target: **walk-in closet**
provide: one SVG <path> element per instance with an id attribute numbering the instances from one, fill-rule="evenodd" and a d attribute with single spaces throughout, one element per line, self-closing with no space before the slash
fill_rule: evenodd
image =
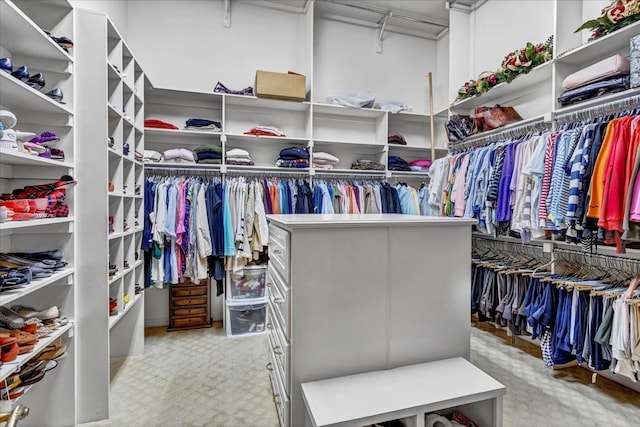
<path id="1" fill-rule="evenodd" d="M 398 427 L 635 425 L 640 417 L 640 17 L 639 0 L 0 0 L 0 426 L 15 426 Z"/>

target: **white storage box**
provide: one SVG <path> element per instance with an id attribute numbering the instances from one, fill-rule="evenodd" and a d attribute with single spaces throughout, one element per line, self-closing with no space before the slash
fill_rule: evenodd
<path id="1" fill-rule="evenodd" d="M 238 274 L 230 273 L 227 282 L 227 298 L 232 300 L 245 299 L 250 299 L 263 298 L 265 295 L 266 265 L 261 265 L 259 266 L 250 266 L 246 267 Z"/>
<path id="2" fill-rule="evenodd" d="M 264 333 L 265 329 L 267 313 L 267 298 L 240 301 L 226 300 L 226 310 L 225 325 L 227 336 L 233 336 L 260 333 Z"/>

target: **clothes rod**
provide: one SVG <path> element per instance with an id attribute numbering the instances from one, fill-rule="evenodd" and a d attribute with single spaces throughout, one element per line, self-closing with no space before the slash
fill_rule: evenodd
<path id="1" fill-rule="evenodd" d="M 449 143 L 449 151 L 453 152 L 486 145 L 493 142 L 503 139 L 510 139 L 520 137 L 532 132 L 542 132 L 550 129 L 552 125 L 548 117 L 542 116 L 518 125 L 517 123 L 504 128 L 499 128 L 486 135 L 473 136 L 459 142 Z"/>
<path id="2" fill-rule="evenodd" d="M 175 176 L 182 175 L 186 176 L 203 175 L 220 176 L 221 174 L 219 169 L 211 169 L 181 168 L 161 167 L 145 166 L 144 171 L 146 175 L 158 175 Z"/>
<path id="3" fill-rule="evenodd" d="M 620 111 L 637 109 L 640 102 L 640 95 L 630 97 L 615 101 L 580 110 L 562 114 L 561 113 L 554 116 L 554 121 L 561 123 L 573 122 L 600 117 Z"/>
<path id="4" fill-rule="evenodd" d="M 444 28 L 448 28 L 448 24 L 442 21 L 438 20 L 428 20 L 424 18 L 418 18 L 407 15 L 393 11 L 375 8 L 370 6 L 366 6 L 361 4 L 351 3 L 346 1 L 336 0 L 321 0 L 326 2 L 349 7 L 383 15 L 388 15 L 391 11 L 393 17 L 405 20 L 422 24 L 438 26 Z"/>
<path id="5" fill-rule="evenodd" d="M 370 180 L 384 180 L 386 176 L 382 175 L 377 175 L 369 174 L 371 175 L 361 174 L 326 174 L 317 174 L 313 177 L 315 181 L 321 181 L 325 180 L 330 181 L 347 181 Z"/>

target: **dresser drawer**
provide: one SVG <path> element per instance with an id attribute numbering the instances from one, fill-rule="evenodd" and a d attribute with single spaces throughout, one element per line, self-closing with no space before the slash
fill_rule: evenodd
<path id="1" fill-rule="evenodd" d="M 273 358 L 276 362 L 275 365 L 280 372 L 282 380 L 281 382 L 286 392 L 290 393 L 288 382 L 286 380 L 289 376 L 289 366 L 288 362 L 289 358 L 289 346 L 287 341 L 284 337 L 280 335 L 280 328 L 269 329 L 268 341 L 269 345 L 269 351 L 273 354 Z"/>
<path id="2" fill-rule="evenodd" d="M 205 314 L 201 315 L 198 315 L 186 317 L 178 317 L 172 318 L 170 322 L 171 322 L 170 327 L 173 328 L 179 328 L 192 327 L 204 325 L 208 325 L 209 323 L 208 316 Z"/>
<path id="3" fill-rule="evenodd" d="M 283 277 L 287 283 L 289 280 L 289 268 L 290 270 L 289 261 L 289 232 L 271 224 L 269 226 L 269 265 L 273 264 Z"/>
<path id="4" fill-rule="evenodd" d="M 202 315 L 206 315 L 206 311 L 207 311 L 206 307 L 196 307 L 192 308 L 184 308 L 172 309 L 172 316 L 185 316 Z"/>
<path id="5" fill-rule="evenodd" d="M 202 305 L 206 305 L 208 300 L 206 296 L 204 297 L 191 297 L 177 298 L 173 298 L 171 304 L 174 306 L 187 306 Z"/>
<path id="6" fill-rule="evenodd" d="M 290 301 L 288 295 L 288 291 L 283 295 L 281 292 L 282 285 L 278 285 L 281 283 L 277 273 L 273 272 L 274 273 L 268 276 L 269 281 L 267 286 L 268 292 L 268 296 L 271 307 L 271 312 L 277 319 L 277 321 L 283 331 L 283 335 L 288 339 L 290 338 L 290 320 L 289 316 L 290 310 Z"/>
<path id="7" fill-rule="evenodd" d="M 277 367 L 271 351 L 268 359 L 270 360 L 267 367 L 273 392 L 273 400 L 277 410 L 279 420 L 281 426 L 288 427 L 289 409 L 290 400 L 288 394 L 285 390 L 283 384 L 283 380 L 281 372 L 280 372 Z"/>
<path id="8" fill-rule="evenodd" d="M 204 287 L 190 287 L 186 288 L 172 288 L 172 296 L 175 297 L 202 296 L 207 294 L 207 289 Z"/>

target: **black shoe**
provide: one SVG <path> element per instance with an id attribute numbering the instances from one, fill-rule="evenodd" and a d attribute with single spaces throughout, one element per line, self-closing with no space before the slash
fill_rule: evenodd
<path id="1" fill-rule="evenodd" d="M 13 77 L 26 83 L 29 79 L 29 72 L 27 67 L 25 66 L 21 66 L 11 73 Z"/>
<path id="2" fill-rule="evenodd" d="M 45 81 L 44 77 L 42 73 L 38 73 L 30 77 L 26 83 L 31 87 L 37 90 L 38 90 L 42 89 L 45 85 Z"/>
<path id="3" fill-rule="evenodd" d="M 55 88 L 50 91 L 45 94 L 45 95 L 58 102 L 62 104 L 66 104 L 63 101 L 64 96 L 62 90 L 59 88 Z"/>

